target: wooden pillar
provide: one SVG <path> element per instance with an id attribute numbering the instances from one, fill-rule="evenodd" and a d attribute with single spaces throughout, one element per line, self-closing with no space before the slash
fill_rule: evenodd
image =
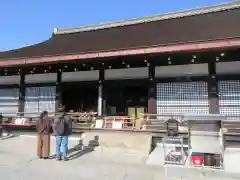
<path id="1" fill-rule="evenodd" d="M 57 73 L 57 78 L 56 87 L 56 91 L 55 104 L 56 102 L 55 107 L 55 112 L 58 112 L 58 110 L 60 106 L 62 103 L 62 71 L 58 70 Z"/>
<path id="2" fill-rule="evenodd" d="M 212 61 L 208 63 L 209 76 L 208 81 L 208 92 L 209 108 L 209 113 L 218 114 L 219 112 L 219 106 L 218 89 L 218 85 L 216 77 L 216 63 L 213 61 Z"/>
<path id="3" fill-rule="evenodd" d="M 103 116 L 104 112 L 103 101 L 104 103 L 104 88 L 105 72 L 103 65 L 99 70 L 99 76 L 98 91 L 98 116 Z"/>
<path id="4" fill-rule="evenodd" d="M 20 77 L 19 92 L 19 103 L 18 112 L 24 112 L 25 106 L 25 95 L 26 91 L 25 76 L 25 72 L 23 68 L 21 68 L 20 71 Z M 23 113 L 20 114 L 23 115 Z"/>
<path id="5" fill-rule="evenodd" d="M 149 66 L 148 76 L 149 74 L 148 79 L 148 85 L 149 83 L 148 88 L 148 113 L 155 114 L 157 113 L 156 102 L 156 89 L 155 72 L 155 66 L 151 64 Z"/>

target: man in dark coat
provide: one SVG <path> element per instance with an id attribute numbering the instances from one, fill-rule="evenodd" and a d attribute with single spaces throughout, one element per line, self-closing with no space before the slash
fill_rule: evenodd
<path id="1" fill-rule="evenodd" d="M 71 134 L 72 130 L 72 122 L 70 116 L 66 114 L 65 108 L 66 107 L 62 106 L 58 109 L 59 113 L 56 117 L 55 117 L 53 126 L 53 130 L 56 137 L 56 152 L 57 160 L 62 160 L 67 161 L 68 159 L 68 136 Z M 62 146 L 62 150 L 61 152 L 61 148 Z"/>

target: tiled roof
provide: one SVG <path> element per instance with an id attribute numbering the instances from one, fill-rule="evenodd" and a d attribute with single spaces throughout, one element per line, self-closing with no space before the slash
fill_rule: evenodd
<path id="1" fill-rule="evenodd" d="M 55 31 L 54 35 L 50 39 L 39 44 L 5 52 L 0 52 L 0 60 L 26 58 L 33 57 L 52 56 L 72 54 L 85 54 L 95 52 L 103 52 L 124 49 L 136 49 L 140 48 L 161 46 L 177 44 L 181 44 L 221 40 L 240 37 L 240 25 L 239 21 L 240 17 L 240 2 L 210 7 L 203 8 L 177 13 L 172 13 L 165 15 L 153 16 L 148 18 L 144 18 L 131 21 L 124 21 L 121 23 L 115 23 L 96 26 L 90 26 L 83 28 L 64 29 Z"/>
<path id="2" fill-rule="evenodd" d="M 167 13 L 168 14 L 155 15 L 148 17 L 138 18 L 130 20 L 125 20 L 117 22 L 98 24 L 79 27 L 69 28 L 55 28 L 53 34 L 63 34 L 76 33 L 80 32 L 96 30 L 110 28 L 137 24 L 163 20 L 179 18 L 203 14 L 216 12 L 228 10 L 238 8 L 240 7 L 240 1 L 234 1 L 234 2 L 222 4 L 211 6 L 203 7 L 179 12 Z"/>

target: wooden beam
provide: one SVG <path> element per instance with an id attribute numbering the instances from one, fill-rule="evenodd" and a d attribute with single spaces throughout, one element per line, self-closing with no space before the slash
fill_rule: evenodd
<path id="1" fill-rule="evenodd" d="M 56 107 L 55 112 L 58 112 L 58 110 L 60 106 L 62 103 L 62 71 L 57 70 L 59 71 L 57 71 L 57 75 L 56 90 L 56 97 L 55 97 L 56 99 L 55 100 L 56 102 L 55 109 Z"/>
<path id="2" fill-rule="evenodd" d="M 219 104 L 218 89 L 218 85 L 216 77 L 216 62 L 214 60 L 210 60 L 212 61 L 208 63 L 209 76 L 208 83 L 208 92 L 209 108 L 209 113 L 214 113 L 212 114 L 219 113 Z"/>
<path id="3" fill-rule="evenodd" d="M 149 78 L 148 76 L 149 81 L 148 94 L 148 113 L 156 113 L 157 109 L 156 104 L 156 89 L 155 72 L 155 66 L 152 64 L 150 64 L 149 69 Z"/>
<path id="4" fill-rule="evenodd" d="M 25 97 L 26 91 L 25 76 L 25 72 L 23 68 L 21 68 L 20 71 L 20 78 L 19 93 L 19 101 L 18 112 L 24 112 L 25 106 Z"/>

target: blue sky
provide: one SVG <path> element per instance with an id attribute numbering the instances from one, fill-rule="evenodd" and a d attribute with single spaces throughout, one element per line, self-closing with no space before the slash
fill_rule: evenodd
<path id="1" fill-rule="evenodd" d="M 9 0 L 1 0 L 0 7 L 0 51 L 19 48 L 25 46 L 37 43 L 47 39 L 52 35 L 53 28 L 60 27 L 73 27 L 91 24 L 96 24 L 106 22 L 121 20 L 170 12 L 217 4 L 227 2 L 230 0 L 153 0 L 123 0 L 119 1 L 105 0 L 98 1 L 88 0 L 85 1 L 81 0 Z"/>

